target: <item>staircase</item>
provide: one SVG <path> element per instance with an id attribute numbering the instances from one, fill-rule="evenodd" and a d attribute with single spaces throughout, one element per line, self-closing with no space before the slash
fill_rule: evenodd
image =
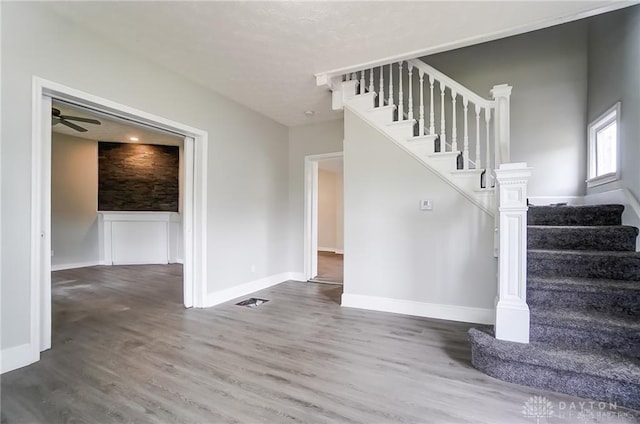
<path id="1" fill-rule="evenodd" d="M 508 111 L 511 86 L 503 85 L 494 87 L 492 91 L 493 99 L 484 99 L 452 79 L 419 60 L 409 60 L 334 77 L 331 83 L 323 79 L 333 90 L 333 109 L 348 109 L 377 129 L 475 204 L 493 216 L 496 210 L 495 185 L 492 171 L 508 161 Z"/>
<path id="2" fill-rule="evenodd" d="M 624 206 L 618 205 L 530 207 L 528 215 L 528 272 L 527 303 L 530 309 L 530 344 L 522 344 L 495 339 L 490 329 L 470 329 L 469 334 L 472 345 L 472 362 L 475 367 L 496 378 L 518 384 L 561 392 L 640 410 L 640 253 L 635 251 L 638 228 L 621 225 Z"/>

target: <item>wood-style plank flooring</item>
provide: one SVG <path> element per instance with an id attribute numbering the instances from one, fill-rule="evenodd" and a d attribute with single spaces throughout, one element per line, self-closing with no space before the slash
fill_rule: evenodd
<path id="1" fill-rule="evenodd" d="M 318 251 L 318 275 L 312 280 L 337 283 L 342 284 L 343 282 L 343 255 L 330 252 Z"/>
<path id="2" fill-rule="evenodd" d="M 289 423 L 535 423 L 536 419 L 523 417 L 524 402 L 534 395 L 544 395 L 556 405 L 585 400 L 497 381 L 471 368 L 465 324 L 343 308 L 338 305 L 343 286 L 294 282 L 286 282 L 254 294 L 270 301 L 256 308 L 234 306 L 235 301 L 208 309 L 184 309 L 181 304 L 181 266 L 148 266 L 97 267 L 55 272 L 53 280 L 54 337 L 52 350 L 43 353 L 41 362 L 1 376 L 2 422 L 56 423 L 60 422 L 89 423 L 133 422 L 142 423 Z M 637 416 L 620 409 L 617 416 L 601 416 L 587 422 L 637 422 Z M 572 416 L 544 418 L 539 423 L 586 422 L 574 411 Z"/>

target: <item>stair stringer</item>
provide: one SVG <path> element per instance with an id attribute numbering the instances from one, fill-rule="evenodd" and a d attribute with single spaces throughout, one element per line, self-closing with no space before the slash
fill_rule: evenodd
<path id="1" fill-rule="evenodd" d="M 345 102 L 344 107 L 357 116 L 411 156 L 423 166 L 433 173 L 479 208 L 492 217 L 495 217 L 495 193 L 487 194 L 487 188 L 480 193 L 480 189 L 471 193 L 462 186 L 457 184 L 453 179 L 444 174 L 433 166 L 428 161 L 429 157 L 422 157 L 410 149 L 406 141 L 402 141 L 386 131 L 369 118 L 356 107 L 351 104 L 351 99 Z M 361 96 L 353 96 L 356 98 Z"/>

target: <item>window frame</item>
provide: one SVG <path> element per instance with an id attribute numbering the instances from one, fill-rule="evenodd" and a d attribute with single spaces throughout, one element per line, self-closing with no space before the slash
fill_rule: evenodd
<path id="1" fill-rule="evenodd" d="M 620 134 L 621 128 L 620 124 L 621 102 L 617 102 L 589 124 L 588 129 L 588 146 L 587 171 L 588 179 L 586 180 L 587 188 L 593 187 L 619 180 L 620 178 Z M 616 123 L 616 136 L 615 140 L 616 152 L 616 159 L 615 157 L 616 171 L 597 176 L 591 177 L 597 170 L 597 134 L 600 130 L 604 129 L 614 122 Z"/>

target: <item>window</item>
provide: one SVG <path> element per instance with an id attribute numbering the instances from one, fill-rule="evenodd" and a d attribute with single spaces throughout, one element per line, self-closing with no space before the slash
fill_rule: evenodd
<path id="1" fill-rule="evenodd" d="M 587 187 L 593 187 L 602 184 L 608 183 L 619 179 L 619 139 L 620 101 L 590 124 L 588 128 L 589 146 L 589 155 Z"/>

